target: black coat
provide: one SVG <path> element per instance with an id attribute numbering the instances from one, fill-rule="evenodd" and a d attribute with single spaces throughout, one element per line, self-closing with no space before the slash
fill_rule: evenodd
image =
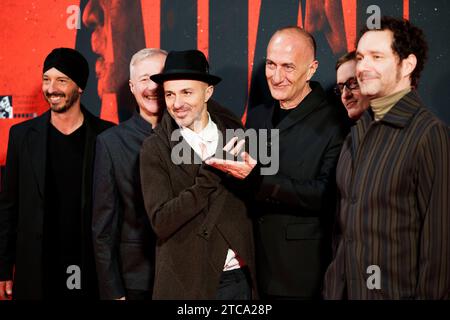
<path id="1" fill-rule="evenodd" d="M 6 165 L 2 191 L 0 195 L 0 280 L 11 280 L 15 264 L 13 295 L 14 299 L 42 299 L 44 295 L 43 266 L 43 232 L 45 191 L 47 143 L 47 135 L 50 118 L 50 110 L 36 118 L 13 126 L 10 130 Z M 86 270 L 81 276 L 81 287 L 89 292 L 89 297 L 95 298 L 98 294 L 93 254 L 91 233 L 92 175 L 96 135 L 114 124 L 96 118 L 82 107 L 86 129 L 86 139 L 83 165 L 81 214 L 82 220 L 82 270 Z"/>
<path id="2" fill-rule="evenodd" d="M 95 160 L 94 179 L 93 219 L 92 226 L 96 264 L 99 282 L 100 295 L 101 299 L 115 299 L 126 295 L 127 289 L 149 291 L 151 292 L 153 284 L 154 266 L 155 237 L 148 220 L 142 195 L 140 179 L 139 156 L 142 143 L 152 132 L 151 124 L 136 113 L 132 118 L 116 127 L 107 130 L 98 136 Z"/>
<path id="3" fill-rule="evenodd" d="M 279 102 L 269 105 L 262 105 L 255 108 L 248 115 L 247 128 L 262 129 L 279 129 L 279 171 L 274 175 L 261 176 L 261 180 L 254 186 L 256 193 L 252 211 L 255 217 L 255 240 L 257 263 L 258 284 L 262 294 L 307 298 L 319 298 L 324 274 L 331 257 L 331 228 L 335 203 L 335 170 L 338 158 L 346 131 L 336 107 L 327 102 L 324 92 L 319 83 L 311 82 L 312 92 L 274 128 L 272 124 L 272 117 L 275 108 L 279 108 Z"/>

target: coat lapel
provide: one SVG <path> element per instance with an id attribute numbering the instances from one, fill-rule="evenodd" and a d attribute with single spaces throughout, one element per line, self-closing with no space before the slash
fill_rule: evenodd
<path id="1" fill-rule="evenodd" d="M 357 122 L 351 129 L 351 141 L 352 145 L 351 150 L 353 161 L 355 161 L 358 148 L 364 136 L 373 120 L 373 114 L 371 110 L 370 109 L 365 111 L 361 117 Z"/>
<path id="2" fill-rule="evenodd" d="M 272 106 L 269 110 L 269 112 L 267 112 L 267 116 L 265 120 L 265 129 L 266 129 L 270 130 L 274 128 L 273 126 L 273 122 L 272 121 L 275 108 L 279 108 L 279 104 L 276 100 L 272 105 Z"/>
<path id="3" fill-rule="evenodd" d="M 94 125 L 93 120 L 90 114 L 82 106 L 82 110 L 86 124 L 85 144 L 83 161 L 82 178 L 81 208 L 84 210 L 87 201 L 86 196 L 86 190 L 90 190 L 88 185 L 91 181 L 88 175 L 91 175 L 93 170 L 92 165 L 94 163 L 95 147 L 97 133 L 94 129 Z"/>
<path id="4" fill-rule="evenodd" d="M 398 101 L 380 121 L 382 123 L 400 128 L 405 127 L 411 120 L 421 107 L 422 103 L 416 91 L 413 90 Z M 370 108 L 365 111 L 361 117 L 351 129 L 352 147 L 351 151 L 353 159 L 355 162 L 358 149 L 366 134 L 370 127 L 374 122 L 374 117 L 373 112 Z"/>
<path id="5" fill-rule="evenodd" d="M 50 114 L 50 111 L 48 111 L 36 119 L 35 125 L 30 129 L 30 134 L 27 140 L 27 145 L 30 156 L 30 160 L 41 197 L 44 198 L 45 186 L 46 162 L 47 138 L 48 127 Z"/>
<path id="6" fill-rule="evenodd" d="M 289 128 L 297 123 L 301 121 L 306 117 L 312 112 L 314 111 L 314 106 L 310 105 L 304 107 L 300 105 L 299 105 L 288 115 L 282 120 L 276 128 L 277 128 L 281 131 L 283 131 Z"/>
<path id="7" fill-rule="evenodd" d="M 290 112 L 279 124 L 276 128 L 278 128 L 281 132 L 287 129 L 306 118 L 310 114 L 320 109 L 325 96 L 325 94 L 322 88 L 319 83 L 311 81 L 310 84 L 312 90 L 295 109 Z M 279 107 L 279 103 L 275 103 L 275 107 Z"/>
<path id="8" fill-rule="evenodd" d="M 162 131 L 167 135 L 167 138 L 169 145 L 170 152 L 171 156 L 173 151 L 174 153 L 174 148 L 180 149 L 181 147 L 182 152 L 189 150 L 190 154 L 190 163 L 182 163 L 178 165 L 181 170 L 186 173 L 188 177 L 196 176 L 200 167 L 198 164 L 202 162 L 195 152 L 183 138 L 180 133 L 178 141 L 177 139 L 172 140 L 172 133 L 179 128 L 175 121 L 174 121 L 166 110 L 164 113 L 161 123 L 157 128 L 155 132 L 159 130 L 163 126 L 167 127 Z M 183 157 L 184 153 L 179 156 Z M 163 134 L 163 139 L 165 139 L 164 136 Z"/>
<path id="9" fill-rule="evenodd" d="M 423 104 L 420 99 L 416 91 L 413 90 L 400 99 L 383 118 L 381 121 L 393 126 L 404 128 L 409 123 L 410 123 Z"/>

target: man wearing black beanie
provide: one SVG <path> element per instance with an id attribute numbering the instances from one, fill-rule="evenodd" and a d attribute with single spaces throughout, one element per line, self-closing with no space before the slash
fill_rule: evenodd
<path id="1" fill-rule="evenodd" d="M 96 136 L 114 124 L 99 119 L 91 114 L 80 102 L 80 97 L 85 89 L 89 73 L 88 62 L 78 51 L 68 48 L 56 48 L 45 58 L 43 69 L 42 88 L 44 96 L 51 109 L 38 117 L 13 126 L 10 131 L 6 167 L 2 191 L 0 195 L 0 298 L 29 299 L 77 299 L 96 298 L 98 294 L 92 247 L 91 230 L 91 209 L 92 175 Z"/>

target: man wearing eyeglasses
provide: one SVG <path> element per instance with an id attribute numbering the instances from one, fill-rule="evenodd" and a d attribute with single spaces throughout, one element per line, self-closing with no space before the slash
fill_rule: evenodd
<path id="1" fill-rule="evenodd" d="M 355 51 L 352 51 L 339 58 L 336 64 L 336 68 L 337 84 L 335 88 L 335 92 L 340 98 L 347 111 L 349 118 L 354 121 L 357 121 L 365 110 L 369 108 L 369 100 L 366 96 L 362 95 L 356 78 L 356 56 Z"/>

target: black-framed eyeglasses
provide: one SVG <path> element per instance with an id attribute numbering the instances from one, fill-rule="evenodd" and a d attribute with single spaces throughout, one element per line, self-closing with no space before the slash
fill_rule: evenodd
<path id="1" fill-rule="evenodd" d="M 338 95 L 342 95 L 344 88 L 344 87 L 351 91 L 359 88 L 359 85 L 356 78 L 355 77 L 351 77 L 353 78 L 349 78 L 346 82 L 342 83 L 338 83 L 335 87 L 334 90 L 337 96 Z"/>

